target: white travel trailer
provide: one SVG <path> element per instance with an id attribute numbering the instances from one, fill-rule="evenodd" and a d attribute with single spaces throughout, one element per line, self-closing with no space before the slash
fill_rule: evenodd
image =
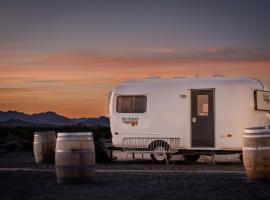
<path id="1" fill-rule="evenodd" d="M 110 104 L 109 108 L 113 147 L 134 153 L 139 152 L 146 152 L 150 153 L 152 158 L 157 161 L 162 161 L 169 158 L 170 153 L 174 153 L 179 152 L 184 154 L 186 158 L 195 160 L 203 153 L 224 153 L 241 152 L 242 146 L 242 134 L 245 128 L 265 125 L 265 112 L 270 111 L 270 94 L 262 83 L 258 80 L 250 78 L 240 77 L 208 77 L 190 78 L 180 77 L 169 79 L 162 79 L 158 77 L 151 77 L 143 80 L 133 80 L 127 81 L 116 86 L 112 91 L 110 95 Z"/>

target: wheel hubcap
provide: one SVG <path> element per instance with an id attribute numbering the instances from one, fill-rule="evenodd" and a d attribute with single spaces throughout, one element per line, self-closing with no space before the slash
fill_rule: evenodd
<path id="1" fill-rule="evenodd" d="M 166 156 L 166 151 L 164 147 L 156 147 L 154 151 L 154 155 L 155 159 L 159 161 L 164 161 L 162 160 L 166 159 L 167 155 Z"/>

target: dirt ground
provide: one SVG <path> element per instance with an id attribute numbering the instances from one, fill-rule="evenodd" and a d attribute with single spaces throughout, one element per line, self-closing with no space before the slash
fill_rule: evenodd
<path id="1" fill-rule="evenodd" d="M 219 163 L 214 165 L 204 164 L 188 164 L 181 162 L 166 165 L 154 164 L 151 162 L 126 162 L 103 164 L 96 165 L 96 176 L 90 184 L 70 185 L 57 185 L 55 170 L 53 165 L 35 165 L 32 153 L 23 153 L 16 153 L 0 154 L 0 200 L 9 199 L 123 199 L 127 200 L 132 199 L 212 199 L 270 199 L 270 182 L 261 182 L 249 181 L 245 176 L 242 164 Z"/>

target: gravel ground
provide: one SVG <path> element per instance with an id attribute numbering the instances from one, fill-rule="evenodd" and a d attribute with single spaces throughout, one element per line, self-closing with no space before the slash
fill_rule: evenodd
<path id="1" fill-rule="evenodd" d="M 135 162 L 100 164 L 96 165 L 97 171 L 96 175 L 91 184 L 71 185 L 58 185 L 56 181 L 56 176 L 53 165 L 35 165 L 32 153 L 11 153 L 7 154 L 0 154 L 0 200 L 9 199 L 123 199 L 127 200 L 132 199 L 213 199 L 270 199 L 270 183 L 249 181 L 244 174 L 242 165 L 238 164 L 218 164 L 214 165 L 202 164 L 190 164 L 178 163 L 166 165 L 157 165 L 150 162 L 139 163 Z M 11 171 L 10 168 L 30 169 L 33 171 L 23 171 L 21 170 Z M 199 173 L 205 169 L 208 173 Z M 128 170 L 131 172 L 123 172 L 120 170 Z"/>

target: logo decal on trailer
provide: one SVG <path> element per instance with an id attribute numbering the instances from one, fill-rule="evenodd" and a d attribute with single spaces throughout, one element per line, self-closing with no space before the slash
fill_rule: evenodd
<path id="1" fill-rule="evenodd" d="M 134 127 L 138 125 L 138 117 L 123 117 L 122 120 L 123 123 L 128 124 L 129 124 Z"/>

